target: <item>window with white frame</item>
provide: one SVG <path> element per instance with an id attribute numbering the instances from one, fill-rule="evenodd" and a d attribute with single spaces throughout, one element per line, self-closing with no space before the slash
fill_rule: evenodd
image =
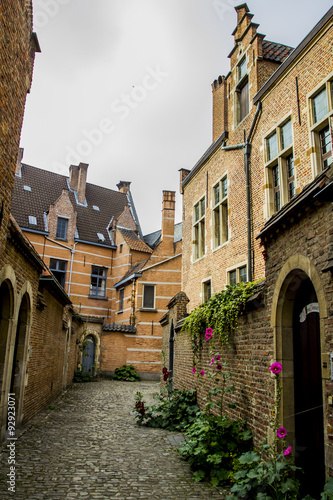
<path id="1" fill-rule="evenodd" d="M 208 281 L 204 281 L 202 285 L 202 295 L 203 303 L 207 302 L 211 297 L 212 295 L 212 289 L 211 280 L 206 280 Z"/>
<path id="2" fill-rule="evenodd" d="M 155 285 L 143 285 L 143 308 L 146 309 L 154 309 L 155 307 Z"/>
<path id="3" fill-rule="evenodd" d="M 56 278 L 63 288 L 65 288 L 65 282 L 67 265 L 67 261 L 60 260 L 52 258 L 50 260 L 50 268 L 52 272 Z"/>
<path id="4" fill-rule="evenodd" d="M 201 258 L 205 253 L 205 196 L 194 206 L 193 215 L 193 254 L 194 260 Z"/>
<path id="5" fill-rule="evenodd" d="M 309 107 L 310 111 L 311 135 L 312 145 L 314 152 L 314 172 L 316 176 L 322 171 L 329 167 L 332 163 L 332 132 L 329 118 L 333 115 L 333 80 L 328 80 L 321 88 L 321 89 L 310 96 L 310 100 Z"/>
<path id="6" fill-rule="evenodd" d="M 229 271 L 228 272 L 228 284 L 231 285 L 241 282 L 246 282 L 247 280 L 247 268 L 246 264 L 241 266 L 237 267 Z"/>
<path id="7" fill-rule="evenodd" d="M 90 293 L 90 297 L 105 298 L 106 292 L 107 270 L 107 268 L 94 265 L 92 265 L 91 276 Z"/>
<path id="8" fill-rule="evenodd" d="M 265 138 L 265 172 L 268 189 L 268 195 L 267 199 L 268 205 L 268 217 L 277 211 L 295 196 L 296 191 L 294 165 L 293 145 L 292 121 L 290 117 L 285 120 Z"/>
<path id="9" fill-rule="evenodd" d="M 56 238 L 59 239 L 66 240 L 67 238 L 67 231 L 68 221 L 67 219 L 62 217 L 58 217 L 57 222 Z"/>
<path id="10" fill-rule="evenodd" d="M 223 177 L 213 188 L 213 206 L 212 210 L 213 218 L 213 248 L 217 248 L 228 240 L 229 235 L 228 220 L 228 186 L 227 177 Z"/>

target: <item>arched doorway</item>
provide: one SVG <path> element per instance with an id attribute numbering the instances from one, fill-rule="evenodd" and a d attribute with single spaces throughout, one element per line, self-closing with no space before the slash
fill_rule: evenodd
<path id="1" fill-rule="evenodd" d="M 84 339 L 83 343 L 82 360 L 82 371 L 87 373 L 93 375 L 95 366 L 95 352 L 96 348 L 95 339 L 93 335 L 89 335 Z"/>
<path id="2" fill-rule="evenodd" d="M 6 369 L 8 359 L 6 359 L 7 355 L 7 347 L 8 337 L 10 322 L 12 315 L 12 303 L 11 296 L 12 298 L 11 290 L 8 285 L 6 281 L 1 284 L 0 289 L 0 375 L 1 397 L 5 389 L 4 384 L 4 380 Z"/>
<path id="3" fill-rule="evenodd" d="M 27 341 L 26 343 L 29 328 L 30 318 L 30 304 L 28 295 L 26 293 L 22 298 L 18 318 L 15 341 L 12 369 L 11 373 L 10 392 L 15 395 L 17 418 L 17 424 L 21 422 L 23 400 L 24 382 L 26 367 L 26 359 Z"/>
<path id="4" fill-rule="evenodd" d="M 304 494 L 309 493 L 316 498 L 323 489 L 325 475 L 323 392 L 321 366 L 321 355 L 320 306 L 314 284 L 309 277 L 308 273 L 301 269 L 294 269 L 285 276 L 280 289 L 276 306 L 276 345 L 277 359 L 283 363 L 283 376 L 282 380 L 283 388 L 282 415 L 283 426 L 287 429 L 289 444 L 293 446 L 296 465 L 302 468 L 305 474 L 299 474 Z"/>

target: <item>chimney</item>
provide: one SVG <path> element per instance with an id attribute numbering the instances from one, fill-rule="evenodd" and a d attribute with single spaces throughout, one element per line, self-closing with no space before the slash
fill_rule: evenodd
<path id="1" fill-rule="evenodd" d="M 79 167 L 74 165 L 70 165 L 69 170 L 69 178 L 70 188 L 75 191 L 77 191 L 78 185 Z"/>
<path id="2" fill-rule="evenodd" d="M 23 157 L 24 152 L 24 148 L 19 148 L 19 152 L 18 153 L 16 167 L 15 171 L 15 175 L 20 176 L 21 174 L 21 164 Z"/>
<path id="3" fill-rule="evenodd" d="M 126 194 L 130 191 L 130 186 L 131 182 L 124 181 L 120 181 L 117 185 L 119 192 Z"/>
<path id="4" fill-rule="evenodd" d="M 213 95 L 213 142 L 215 142 L 222 133 L 228 130 L 228 122 L 227 124 L 228 116 L 227 89 L 227 84 L 224 76 L 219 76 L 217 80 L 214 81 L 212 85 Z"/>
<path id="5" fill-rule="evenodd" d="M 78 198 L 78 202 L 80 203 L 84 203 L 85 201 L 86 186 L 87 174 L 87 170 L 89 165 L 84 163 L 80 163 L 79 166 L 78 187 L 77 192 Z"/>
<path id="6" fill-rule="evenodd" d="M 182 168 L 183 169 L 179 169 L 180 175 L 180 194 L 183 194 L 183 189 L 182 184 L 185 179 L 190 172 L 190 170 Z"/>
<path id="7" fill-rule="evenodd" d="M 88 164 L 80 163 L 79 166 L 71 165 L 69 169 L 69 181 L 71 189 L 77 192 L 77 198 L 78 202 L 84 204 L 85 200 L 86 184 Z"/>
<path id="8" fill-rule="evenodd" d="M 163 191 L 162 216 L 162 221 L 161 242 L 168 247 L 173 250 L 174 236 L 175 214 L 175 191 Z"/>

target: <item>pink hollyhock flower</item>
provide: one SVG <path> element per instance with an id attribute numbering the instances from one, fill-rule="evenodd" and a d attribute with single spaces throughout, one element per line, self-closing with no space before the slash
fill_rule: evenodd
<path id="1" fill-rule="evenodd" d="M 222 365 L 218 364 L 217 367 L 218 370 L 222 370 Z"/>
<path id="2" fill-rule="evenodd" d="M 285 428 L 283 427 L 281 427 L 277 429 L 277 437 L 281 439 L 283 439 L 287 434 L 287 432 Z"/>
<path id="3" fill-rule="evenodd" d="M 219 361 L 220 360 L 222 359 L 221 356 L 222 355 L 215 355 L 215 359 Z"/>
<path id="4" fill-rule="evenodd" d="M 209 362 L 210 366 L 214 364 L 215 360 L 213 357 L 210 363 Z"/>
<path id="5" fill-rule="evenodd" d="M 205 375 L 205 371 L 203 370 L 201 370 L 200 373 L 201 376 L 204 376 Z"/>
<path id="6" fill-rule="evenodd" d="M 290 445 L 283 453 L 284 456 L 290 455 L 292 450 L 292 448 Z"/>
<path id="7" fill-rule="evenodd" d="M 213 334 L 213 329 L 211 328 L 207 328 L 205 334 L 206 341 L 208 341 L 212 338 Z"/>
<path id="8" fill-rule="evenodd" d="M 196 369 L 195 365 L 192 369 L 192 373 L 195 374 L 196 373 Z"/>
<path id="9" fill-rule="evenodd" d="M 282 370 L 282 364 L 279 362 L 274 362 L 269 368 L 271 372 L 275 374 L 279 374 Z"/>

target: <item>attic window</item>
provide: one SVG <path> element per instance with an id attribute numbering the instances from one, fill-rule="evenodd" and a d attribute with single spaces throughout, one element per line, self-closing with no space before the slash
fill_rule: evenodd
<path id="1" fill-rule="evenodd" d="M 94 205 L 93 204 L 93 209 L 97 211 L 100 211 L 100 208 L 98 206 Z"/>
<path id="2" fill-rule="evenodd" d="M 101 233 L 97 233 L 97 234 L 99 241 L 104 242 L 105 240 L 105 238 L 103 234 Z"/>
<path id="3" fill-rule="evenodd" d="M 23 188 L 26 192 L 27 191 L 31 192 L 31 187 L 27 185 L 24 185 Z"/>
<path id="4" fill-rule="evenodd" d="M 29 224 L 32 225 L 37 225 L 37 218 L 34 216 L 28 216 Z"/>

